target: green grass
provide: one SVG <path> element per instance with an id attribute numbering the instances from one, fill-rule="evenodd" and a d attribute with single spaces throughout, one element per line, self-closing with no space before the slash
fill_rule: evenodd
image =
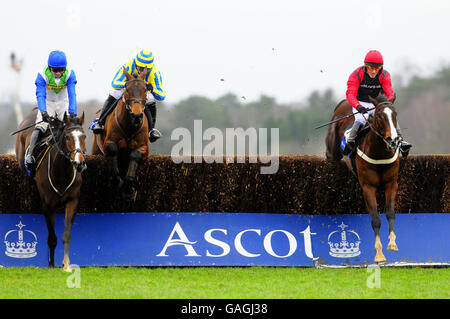
<path id="1" fill-rule="evenodd" d="M 130 268 L 114 267 L 102 268 L 88 267 L 80 269 L 80 288 L 68 288 L 67 280 L 71 274 L 64 273 L 61 268 L 51 269 L 29 267 L 25 268 L 0 268 L 0 299 L 11 298 L 45 298 L 129 298 L 222 299 L 226 298 L 237 299 L 263 299 L 267 298 L 282 299 L 319 298 L 417 298 L 425 299 L 450 298 L 450 268 L 380 268 L 380 288 L 367 288 L 367 279 L 372 275 L 365 268 L 349 269 L 280 268 L 262 267 L 236 268 L 232 267 L 216 268 Z"/>

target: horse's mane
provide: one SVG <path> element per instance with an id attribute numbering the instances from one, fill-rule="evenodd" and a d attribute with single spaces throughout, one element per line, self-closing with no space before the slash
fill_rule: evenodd
<path id="1" fill-rule="evenodd" d="M 379 95 L 375 98 L 379 103 L 383 102 L 387 102 L 388 100 L 386 96 L 381 94 Z"/>
<path id="2" fill-rule="evenodd" d="M 70 117 L 70 122 L 75 125 L 80 125 L 81 127 L 81 119 L 77 116 L 75 117 Z"/>

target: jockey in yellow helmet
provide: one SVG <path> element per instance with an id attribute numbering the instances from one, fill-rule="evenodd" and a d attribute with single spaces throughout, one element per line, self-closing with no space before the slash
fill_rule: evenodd
<path id="1" fill-rule="evenodd" d="M 156 100 L 161 101 L 165 99 L 165 93 L 162 82 L 161 74 L 154 64 L 154 60 L 152 52 L 147 50 L 141 50 L 136 56 L 136 57 L 129 61 L 119 68 L 112 81 L 112 88 L 102 108 L 101 114 L 97 122 L 94 121 L 90 128 L 93 130 L 94 134 L 99 134 L 103 132 L 104 128 L 104 124 L 107 117 L 114 109 L 118 100 L 122 95 L 125 89 L 126 76 L 123 72 L 124 67 L 130 75 L 137 75 L 146 68 L 150 70 L 147 74 L 145 80 L 148 84 L 151 94 L 147 94 L 147 100 L 144 111 L 148 120 L 149 128 L 149 136 L 150 142 L 154 142 L 161 137 L 161 133 L 155 128 L 156 116 Z"/>

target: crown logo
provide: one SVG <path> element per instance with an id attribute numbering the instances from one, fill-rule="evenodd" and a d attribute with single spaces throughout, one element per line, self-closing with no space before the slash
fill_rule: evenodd
<path id="1" fill-rule="evenodd" d="M 37 255 L 36 249 L 37 241 L 37 237 L 32 231 L 28 230 L 21 230 L 25 225 L 20 222 L 16 225 L 19 229 L 8 231 L 5 236 L 4 241 L 6 248 L 5 254 L 10 257 L 15 258 L 31 258 Z M 26 238 L 27 236 L 28 241 L 24 241 L 24 234 Z M 17 237 L 14 236 L 17 235 Z"/>
<path id="2" fill-rule="evenodd" d="M 337 230 L 330 233 L 328 237 L 328 243 L 330 247 L 329 254 L 334 257 L 341 258 L 346 258 L 359 256 L 361 252 L 359 248 L 360 242 L 360 237 L 355 231 L 351 230 L 344 231 L 347 226 L 342 222 L 340 226 L 337 226 L 342 230 Z M 337 233 L 340 233 L 340 241 L 338 242 L 334 240 L 339 240 Z"/>

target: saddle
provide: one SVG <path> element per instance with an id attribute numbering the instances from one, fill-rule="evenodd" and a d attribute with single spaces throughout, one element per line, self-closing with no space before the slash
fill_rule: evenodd
<path id="1" fill-rule="evenodd" d="M 357 153 L 357 149 L 366 135 L 367 135 L 370 130 L 370 125 L 369 121 L 359 130 L 355 139 L 355 146 L 351 152 L 347 155 L 349 158 L 354 159 Z M 342 137 L 340 146 L 343 151 L 344 149 L 346 144 L 346 140 L 349 134 L 352 127 L 353 123 L 350 123 L 346 128 L 343 137 Z"/>

